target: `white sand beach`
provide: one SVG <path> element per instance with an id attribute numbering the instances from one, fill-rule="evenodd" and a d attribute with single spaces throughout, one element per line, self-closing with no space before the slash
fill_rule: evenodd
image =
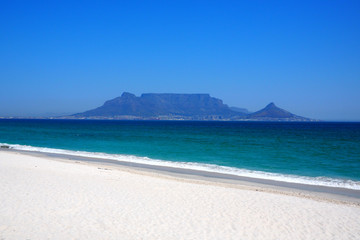
<path id="1" fill-rule="evenodd" d="M 234 188 L 221 184 L 162 176 L 156 173 L 142 172 L 124 168 L 117 168 L 79 162 L 62 161 L 58 159 L 38 157 L 11 151 L 0 151 L 0 239 L 158 239 L 283 239 L 360 239 L 360 207 L 356 205 L 337 203 L 275 193 L 254 190 L 238 187 Z"/>

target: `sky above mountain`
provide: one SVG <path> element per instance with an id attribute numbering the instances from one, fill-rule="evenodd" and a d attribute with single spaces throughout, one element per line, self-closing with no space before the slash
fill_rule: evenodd
<path id="1" fill-rule="evenodd" d="M 143 93 L 208 93 L 212 96 L 221 99 L 230 106 L 243 107 L 255 112 L 271 102 L 298 115 L 325 120 L 360 121 L 360 1 L 193 1 L 0 1 L 0 116 L 39 116 L 71 114 L 94 108 L 126 91 L 139 95 Z"/>

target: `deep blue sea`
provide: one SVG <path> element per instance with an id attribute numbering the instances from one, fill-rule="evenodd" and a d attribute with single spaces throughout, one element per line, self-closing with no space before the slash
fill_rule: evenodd
<path id="1" fill-rule="evenodd" d="M 360 189 L 360 123 L 341 123 L 319 122 L 297 123 L 271 122 L 198 122 L 176 121 L 143 121 L 73 120 L 2 120 L 0 122 L 0 145 L 6 144 L 15 149 L 69 154 L 134 162 L 202 170 L 268 179 L 309 184 Z"/>

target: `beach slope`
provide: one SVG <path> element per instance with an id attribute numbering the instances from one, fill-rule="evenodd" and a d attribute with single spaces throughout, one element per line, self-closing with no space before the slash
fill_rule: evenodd
<path id="1" fill-rule="evenodd" d="M 82 162 L 32 156 L 16 152 L 0 151 L 0 239 L 167 239 L 328 239 L 360 239 L 360 207 L 355 205 L 335 203 L 281 194 L 230 187 L 210 182 L 198 182 L 187 179 L 177 179 L 160 175 L 92 164 L 87 164 Z"/>

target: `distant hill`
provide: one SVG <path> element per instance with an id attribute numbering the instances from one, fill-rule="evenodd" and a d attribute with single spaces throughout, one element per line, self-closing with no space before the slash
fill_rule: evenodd
<path id="1" fill-rule="evenodd" d="M 247 115 L 247 119 L 261 120 L 268 121 L 266 120 L 293 121 L 310 121 L 310 119 L 295 115 L 283 109 L 277 107 L 274 103 L 270 103 L 264 108 L 256 112 Z"/>
<path id="2" fill-rule="evenodd" d="M 231 107 L 230 108 L 231 110 L 237 112 L 238 112 L 246 114 L 250 114 L 252 112 L 249 111 L 247 111 L 249 110 L 245 108 Z"/>
<path id="3" fill-rule="evenodd" d="M 240 121 L 310 121 L 310 119 L 298 116 L 280 108 L 276 107 L 274 103 L 271 103 L 261 110 L 250 114 L 246 108 L 228 107 L 222 100 L 212 97 L 208 94 L 175 94 L 167 93 L 159 94 L 151 93 L 143 94 L 139 97 L 125 91 L 121 96 L 105 102 L 102 106 L 91 110 L 65 117 L 63 118 L 88 119 L 108 119 L 151 120 L 217 120 Z"/>

